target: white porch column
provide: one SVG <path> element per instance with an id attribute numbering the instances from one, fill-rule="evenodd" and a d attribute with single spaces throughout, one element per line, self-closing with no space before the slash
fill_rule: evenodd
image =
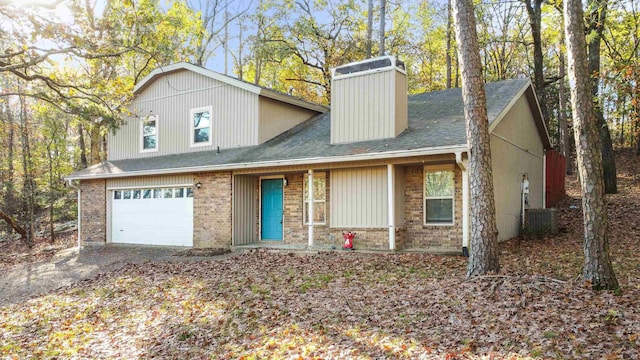
<path id="1" fill-rule="evenodd" d="M 463 253 L 467 253 L 469 245 L 469 235 L 470 231 L 469 214 L 469 177 L 467 165 L 467 160 L 462 161 L 462 153 L 456 153 L 456 161 L 458 165 L 462 172 L 462 233 Z"/>
<path id="2" fill-rule="evenodd" d="M 389 250 L 395 250 L 396 246 L 395 241 L 395 203 L 394 168 L 394 164 L 387 164 L 388 188 L 388 213 L 389 235 Z"/>
<path id="3" fill-rule="evenodd" d="M 308 192 L 308 204 L 307 208 L 308 212 L 308 220 L 309 218 L 308 225 L 308 246 L 313 248 L 314 244 L 314 231 L 313 227 L 314 219 L 314 206 L 313 199 L 314 201 L 313 192 L 313 172 L 311 168 L 308 172 L 308 186 L 307 184 Z"/>
<path id="4" fill-rule="evenodd" d="M 463 211 L 462 215 L 463 243 L 463 252 L 465 247 L 467 250 L 469 246 L 469 232 L 470 228 L 469 223 L 469 175 L 466 167 L 462 169 L 462 203 Z"/>

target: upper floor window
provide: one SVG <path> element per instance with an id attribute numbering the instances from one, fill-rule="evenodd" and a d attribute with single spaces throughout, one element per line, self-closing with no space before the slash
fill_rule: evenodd
<path id="1" fill-rule="evenodd" d="M 142 136 L 141 141 L 141 151 L 144 152 L 157 151 L 158 147 L 158 116 L 149 116 L 144 118 L 141 124 L 141 132 Z"/>
<path id="2" fill-rule="evenodd" d="M 191 146 L 203 146 L 212 144 L 211 123 L 212 106 L 198 108 L 190 110 L 191 132 Z"/>
<path id="3" fill-rule="evenodd" d="M 453 166 L 449 167 L 425 167 L 424 178 L 424 218 L 425 224 L 432 225 L 452 225 L 454 221 L 454 209 L 455 179 Z"/>

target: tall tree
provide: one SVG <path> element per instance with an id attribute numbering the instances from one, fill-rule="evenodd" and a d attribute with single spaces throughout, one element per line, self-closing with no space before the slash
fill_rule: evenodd
<path id="1" fill-rule="evenodd" d="M 379 56 L 385 56 L 385 46 L 386 24 L 386 0 L 380 0 L 380 10 L 379 33 Z"/>
<path id="2" fill-rule="evenodd" d="M 452 0 L 448 0 L 447 9 L 447 16 L 446 39 L 446 88 L 449 89 L 452 87 L 452 60 L 451 56 L 452 46 L 452 38 L 453 34 L 452 23 L 453 22 L 452 15 Z"/>
<path id="3" fill-rule="evenodd" d="M 524 0 L 528 15 L 531 28 L 531 33 L 533 42 L 534 80 L 536 94 L 541 105 L 544 118 L 548 126 L 548 111 L 546 106 L 545 93 L 544 62 L 542 42 L 542 5 L 545 0 Z"/>
<path id="4" fill-rule="evenodd" d="M 19 99 L 20 105 L 20 126 L 22 150 L 23 180 L 22 198 L 24 207 L 23 211 L 26 224 L 26 236 L 23 238 L 29 247 L 33 247 L 33 240 L 35 225 L 35 192 L 36 188 L 34 178 L 33 159 L 31 151 L 31 146 L 29 126 L 29 113 L 27 107 L 25 98 L 21 96 Z"/>
<path id="5" fill-rule="evenodd" d="M 566 112 L 567 107 L 566 103 L 565 76 L 566 67 L 564 45 L 564 33 L 561 34 L 561 42 L 559 46 L 559 52 L 558 56 L 559 62 L 559 68 L 558 75 L 559 79 L 558 88 L 558 118 L 559 140 L 558 145 L 559 151 L 565 158 L 565 168 L 566 174 L 573 174 L 573 165 L 570 142 L 570 137 Z"/>
<path id="6" fill-rule="evenodd" d="M 605 193 L 617 193 L 617 174 L 612 142 L 609 128 L 603 113 L 599 95 L 600 84 L 601 42 L 605 28 L 608 0 L 588 0 L 588 7 L 587 25 L 588 39 L 588 65 L 592 80 L 592 85 L 591 89 L 592 93 L 596 118 L 602 149 L 602 159 L 604 174 L 604 179 Z"/>
<path id="7" fill-rule="evenodd" d="M 578 170 L 582 192 L 582 200 L 584 231 L 584 241 L 583 246 L 584 254 L 583 279 L 595 289 L 617 289 L 618 285 L 611 263 L 609 255 L 607 231 L 608 221 L 605 199 L 601 149 L 600 139 L 598 133 L 596 116 L 592 97 L 591 80 L 588 66 L 584 28 L 585 24 L 581 0 L 564 0 L 563 9 L 565 25 L 565 30 L 573 119 L 573 125 L 577 156 Z"/>
<path id="8" fill-rule="evenodd" d="M 458 57 L 462 74 L 462 89 L 469 156 L 468 164 L 470 176 L 471 214 L 471 227 L 470 254 L 467 273 L 468 277 L 485 274 L 489 272 L 500 270 L 498 253 L 497 230 L 495 215 L 495 202 L 493 184 L 488 118 L 486 106 L 486 97 L 482 73 L 482 67 L 477 36 L 473 0 L 453 0 L 453 8 Z"/>
<path id="9" fill-rule="evenodd" d="M 367 59 L 372 57 L 373 37 L 373 0 L 368 0 L 367 23 L 367 27 L 366 50 L 366 55 Z"/>
<path id="10" fill-rule="evenodd" d="M 188 0 L 189 8 L 199 11 L 204 30 L 197 38 L 197 44 L 195 58 L 195 65 L 204 66 L 209 58 L 213 55 L 220 45 L 224 45 L 225 51 L 228 45 L 229 35 L 227 32 L 228 25 L 236 20 L 252 8 L 252 1 L 216 0 Z"/>

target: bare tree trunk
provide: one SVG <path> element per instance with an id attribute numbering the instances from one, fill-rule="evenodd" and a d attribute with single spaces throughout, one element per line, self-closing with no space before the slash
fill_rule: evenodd
<path id="1" fill-rule="evenodd" d="M 26 210 L 26 220 L 27 224 L 26 235 L 23 239 L 28 247 L 33 247 L 34 224 L 35 218 L 34 214 L 35 210 L 35 186 L 33 178 L 28 126 L 27 114 L 25 101 L 23 97 L 20 97 L 21 115 L 20 114 L 21 122 L 22 157 L 24 180 L 23 189 L 22 193 Z"/>
<path id="2" fill-rule="evenodd" d="M 385 31 L 386 27 L 385 23 L 386 19 L 386 0 L 380 0 L 380 16 L 379 29 L 380 33 L 379 37 L 380 47 L 379 52 L 379 56 L 384 56 L 385 54 Z"/>
<path id="3" fill-rule="evenodd" d="M 99 164 L 101 160 L 100 153 L 102 138 L 100 134 L 100 129 L 98 124 L 93 124 L 89 132 L 90 136 L 90 165 Z"/>
<path id="4" fill-rule="evenodd" d="M 372 57 L 373 35 L 373 0 L 368 0 L 368 4 L 367 25 L 367 36 L 366 51 L 366 55 L 367 59 L 368 59 Z"/>
<path id="5" fill-rule="evenodd" d="M 7 163 L 7 184 L 5 196 L 5 205 L 10 213 L 14 213 L 15 209 L 15 193 L 14 180 L 15 175 L 14 164 L 14 152 L 15 125 L 13 117 L 13 112 L 8 106 L 7 108 L 8 136 Z"/>
<path id="6" fill-rule="evenodd" d="M 447 8 L 447 17 L 446 40 L 446 88 L 450 89 L 452 85 L 452 66 L 451 51 L 452 29 L 452 9 L 451 0 L 449 0 Z"/>
<path id="7" fill-rule="evenodd" d="M 470 254 L 467 273 L 468 277 L 485 274 L 489 272 L 496 272 L 500 270 L 498 254 L 497 229 L 495 217 L 495 200 L 494 196 L 488 118 L 486 106 L 486 97 L 482 74 L 482 65 L 480 57 L 474 9 L 472 0 L 453 0 L 453 8 L 458 55 L 462 76 L 462 90 L 466 123 L 466 130 L 469 152 L 470 193 L 471 227 Z"/>
<path id="8" fill-rule="evenodd" d="M 225 75 L 228 75 L 228 43 L 229 39 L 228 30 L 228 15 L 229 17 L 228 8 L 228 0 L 225 0 L 224 24 L 224 39 L 223 43 L 224 59 L 224 71 Z"/>
<path id="9" fill-rule="evenodd" d="M 541 25 L 542 12 L 541 7 L 544 0 L 524 0 L 529 19 L 531 29 L 531 33 L 533 41 L 534 83 L 537 97 L 540 104 L 544 119 L 544 120 L 548 128 L 548 109 L 546 104 L 545 91 L 545 82 L 543 69 L 544 67 L 544 61 L 541 34 L 542 34 Z"/>
<path id="10" fill-rule="evenodd" d="M 84 136 L 84 131 L 83 127 L 81 123 L 78 123 L 78 127 L 77 127 L 79 143 L 80 153 L 80 164 L 82 169 L 84 169 L 88 167 L 88 163 L 86 153 L 86 148 Z"/>
<path id="11" fill-rule="evenodd" d="M 23 241 L 27 241 L 28 235 L 27 236 L 27 231 L 21 226 L 11 217 L 6 213 L 0 209 L 0 219 L 4 220 L 10 227 L 20 234 L 23 240 Z"/>
<path id="12" fill-rule="evenodd" d="M 460 63 L 459 61 L 457 52 L 455 52 L 455 64 L 456 62 L 455 71 L 455 83 L 454 87 L 457 88 L 459 88 L 460 72 Z"/>
<path id="13" fill-rule="evenodd" d="M 565 158 L 565 172 L 570 175 L 573 174 L 573 165 L 570 142 L 570 137 L 568 127 L 566 112 L 565 76 L 565 70 L 566 66 L 565 59 L 565 54 L 562 45 L 564 42 L 564 34 L 561 32 L 561 40 L 559 58 L 559 86 L 558 91 L 559 109 L 558 113 L 559 137 L 559 148 L 560 152 Z"/>
<path id="14" fill-rule="evenodd" d="M 582 191 L 582 198 L 584 233 L 584 241 L 583 248 L 585 257 L 583 271 L 584 281 L 595 289 L 618 289 L 618 283 L 610 261 L 607 234 L 608 219 L 605 199 L 600 139 L 598 133 L 596 116 L 592 96 L 590 76 L 587 63 L 586 42 L 584 31 L 584 17 L 581 0 L 565 0 L 563 5 L 565 24 L 565 31 L 572 105 L 574 135 L 575 139 L 578 164 L 578 170 Z"/>
<path id="15" fill-rule="evenodd" d="M 244 45 L 243 42 L 243 26 L 241 22 L 243 20 L 239 19 L 239 25 L 238 23 L 239 31 L 239 37 L 238 58 L 238 79 L 242 81 L 243 81 L 243 74 L 244 76 L 243 67 L 243 52 L 242 50 Z"/>
<path id="16" fill-rule="evenodd" d="M 55 212 L 54 208 L 55 198 L 55 193 L 54 170 L 53 166 L 54 162 L 54 159 L 52 146 L 54 145 L 54 139 L 56 135 L 52 136 L 48 143 L 46 148 L 47 152 L 48 165 L 49 175 L 49 217 L 50 237 L 50 241 L 52 244 L 55 240 L 55 233 L 54 218 Z"/>
<path id="17" fill-rule="evenodd" d="M 589 0 L 588 4 L 590 11 L 588 18 L 587 30 L 589 35 L 588 51 L 588 66 L 592 81 L 592 87 L 591 87 L 598 130 L 602 148 L 605 193 L 612 194 L 617 192 L 617 188 L 616 167 L 611 135 L 600 104 L 599 92 L 600 76 L 600 59 L 601 41 L 605 24 L 608 0 Z"/>

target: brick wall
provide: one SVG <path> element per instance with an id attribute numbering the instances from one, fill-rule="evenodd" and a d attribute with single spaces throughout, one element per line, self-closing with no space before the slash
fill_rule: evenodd
<path id="1" fill-rule="evenodd" d="M 461 251 L 462 247 L 462 181 L 461 170 L 456 166 L 455 171 L 454 225 L 450 226 L 430 226 L 424 225 L 424 201 L 423 197 L 424 185 L 423 186 L 424 178 L 423 166 L 410 166 L 405 169 L 405 181 L 406 185 L 405 192 L 405 225 L 402 232 L 401 247 L 399 245 L 397 249 L 426 249 L 446 251 Z"/>
<path id="2" fill-rule="evenodd" d="M 100 180 L 89 180 L 80 182 L 81 196 L 81 240 L 83 245 L 103 245 L 106 241 L 106 181 Z"/>
<path id="3" fill-rule="evenodd" d="M 405 167 L 405 224 L 397 224 L 396 241 L 396 249 L 400 250 L 409 249 L 419 249 L 437 251 L 456 252 L 461 251 L 462 241 L 461 219 L 462 215 L 462 181 L 460 168 L 455 167 L 455 177 L 454 226 L 424 226 L 423 197 L 424 176 L 423 165 Z M 381 250 L 389 250 L 388 228 L 331 228 L 329 222 L 331 210 L 330 203 L 330 177 L 327 171 L 326 176 L 326 225 L 314 225 L 314 245 L 321 247 L 335 246 L 341 248 L 343 241 L 342 232 L 352 231 L 357 234 L 354 243 L 356 248 L 360 249 Z M 303 224 L 303 189 L 304 173 L 291 173 L 286 175 L 289 184 L 284 189 L 283 244 L 308 245 L 308 225 Z M 256 216 L 257 227 L 259 233 L 259 210 Z M 258 209 L 259 207 L 259 192 L 258 194 Z"/>
<path id="4" fill-rule="evenodd" d="M 314 245 L 320 247 L 327 247 L 334 246 L 341 249 L 343 242 L 343 232 L 352 231 L 357 234 L 354 243 L 355 247 L 361 249 L 383 250 L 388 249 L 388 228 L 331 228 L 329 223 L 330 215 L 330 179 L 329 172 L 326 172 L 326 225 L 314 225 Z M 288 184 L 284 189 L 284 237 L 283 242 L 286 244 L 295 244 L 304 245 L 308 244 L 308 225 L 303 224 L 303 189 L 304 173 L 287 174 Z"/>
<path id="5" fill-rule="evenodd" d="M 222 172 L 218 173 L 199 173 L 194 175 L 194 183 L 200 182 L 202 185 L 200 189 L 194 188 L 194 200 L 193 204 L 194 220 L 193 244 L 194 248 L 227 248 L 231 246 L 232 230 L 231 222 L 232 216 L 232 177 L 230 172 Z"/>
<path id="6" fill-rule="evenodd" d="M 304 245 L 308 244 L 308 225 L 303 224 L 303 194 L 303 189 L 304 173 L 287 174 L 288 184 L 284 189 L 284 242 L 287 244 L 297 244 Z M 326 221 L 325 225 L 314 224 L 314 246 L 327 246 L 338 245 L 342 235 L 338 235 L 338 231 L 329 227 L 330 201 L 330 185 L 329 174 L 327 171 L 326 176 L 326 211 L 325 215 Z"/>

